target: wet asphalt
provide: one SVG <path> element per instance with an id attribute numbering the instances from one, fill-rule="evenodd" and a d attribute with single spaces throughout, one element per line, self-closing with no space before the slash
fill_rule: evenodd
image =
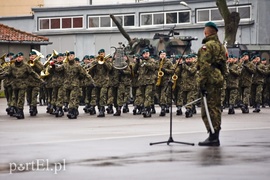
<path id="1" fill-rule="evenodd" d="M 101 180 L 122 180 L 177 179 L 236 179 L 265 180 L 270 178 L 270 107 L 262 108 L 261 113 L 254 113 L 242 114 L 240 109 L 236 109 L 236 115 L 228 115 L 225 108 L 222 117 L 222 129 L 220 135 L 221 147 L 201 147 L 196 144 L 208 136 L 200 116 L 200 109 L 197 107 L 197 113 L 191 118 L 175 115 L 175 108 L 173 108 L 172 123 L 172 133 L 170 136 L 170 117 L 168 113 L 165 117 L 159 117 L 159 109 L 157 105 L 157 114 L 153 114 L 151 118 L 144 118 L 140 115 L 135 116 L 130 112 L 119 117 L 108 115 L 104 118 L 99 118 L 85 114 L 80 106 L 80 114 L 76 120 L 71 120 L 66 117 L 57 118 L 46 113 L 46 106 L 38 106 L 39 115 L 30 118 L 27 105 L 25 108 L 25 120 L 19 120 L 8 116 L 5 111 L 6 105 L 5 99 L 0 99 L 0 179 L 7 180 L 51 179 L 70 180 L 78 179 Z M 160 144 L 150 146 L 150 143 L 165 142 Z M 169 139 L 174 141 L 167 145 Z M 130 111 L 132 111 L 132 105 L 130 105 Z"/>

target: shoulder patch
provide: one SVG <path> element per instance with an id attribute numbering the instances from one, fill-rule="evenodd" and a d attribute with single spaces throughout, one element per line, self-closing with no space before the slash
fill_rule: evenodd
<path id="1" fill-rule="evenodd" d="M 202 48 L 204 50 L 208 49 L 207 48 L 206 45 L 203 45 Z"/>

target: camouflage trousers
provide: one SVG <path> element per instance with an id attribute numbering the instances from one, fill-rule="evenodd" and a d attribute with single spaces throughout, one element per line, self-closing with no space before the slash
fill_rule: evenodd
<path id="1" fill-rule="evenodd" d="M 107 95 L 108 91 L 106 86 L 102 87 L 97 87 L 96 86 L 95 91 L 97 102 L 96 104 L 99 106 L 106 106 L 107 104 Z"/>
<path id="2" fill-rule="evenodd" d="M 238 89 L 236 88 L 227 88 L 226 91 L 227 97 L 228 95 L 228 100 L 230 105 L 234 105 L 235 104 L 238 97 Z"/>
<path id="3" fill-rule="evenodd" d="M 61 102 L 60 98 L 62 98 L 61 95 L 61 93 L 64 89 L 64 87 L 62 86 L 58 87 L 54 87 L 52 91 L 52 96 L 51 105 L 55 106 L 60 103 L 57 102 L 60 100 Z"/>
<path id="4" fill-rule="evenodd" d="M 240 87 L 240 96 L 242 101 L 244 105 L 249 105 L 250 98 L 251 88 L 252 87 Z"/>
<path id="5" fill-rule="evenodd" d="M 47 88 L 45 89 L 46 93 L 46 100 L 48 104 L 51 104 L 52 98 L 52 94 L 53 88 Z"/>
<path id="6" fill-rule="evenodd" d="M 94 90 L 94 86 L 86 86 L 85 99 L 84 100 L 85 104 L 91 104 L 89 103 L 93 100 L 92 99 L 95 101 L 94 106 L 96 102 L 96 100 Z"/>
<path id="7" fill-rule="evenodd" d="M 119 106 L 123 106 L 127 101 L 129 96 L 130 88 L 129 86 L 126 86 L 122 83 L 121 83 L 116 87 L 110 87 L 108 90 L 108 97 L 107 104 L 110 105 L 108 104 L 112 104 L 116 107 Z"/>
<path id="8" fill-rule="evenodd" d="M 225 102 L 226 92 L 226 88 L 227 84 L 225 80 L 223 86 L 221 89 L 221 104 L 222 106 Z"/>
<path id="9" fill-rule="evenodd" d="M 181 90 L 180 86 L 176 86 L 175 90 L 174 88 L 174 93 L 175 105 L 177 106 L 181 106 L 183 105 L 181 97 L 181 93 L 183 92 L 180 92 Z M 181 104 L 182 102 L 182 105 Z"/>
<path id="10" fill-rule="evenodd" d="M 179 94 L 179 104 L 178 104 L 179 106 L 183 106 L 183 105 L 193 101 L 196 99 L 197 95 L 197 89 L 193 89 L 195 90 L 187 91 L 180 91 Z M 188 109 L 192 109 L 192 104 L 188 105 L 185 107 Z"/>
<path id="11" fill-rule="evenodd" d="M 262 104 L 262 98 L 263 84 L 252 84 L 251 89 L 251 100 L 254 106 L 255 103 L 256 104 Z"/>
<path id="12" fill-rule="evenodd" d="M 264 83 L 263 92 L 263 103 L 270 103 L 270 83 L 266 83 L 265 85 Z"/>
<path id="13" fill-rule="evenodd" d="M 26 93 L 26 89 L 13 89 L 13 94 L 12 99 L 11 106 L 18 107 L 16 108 L 22 109 L 24 108 L 25 98 Z"/>
<path id="14" fill-rule="evenodd" d="M 140 87 L 140 91 L 138 91 L 138 95 L 136 99 L 136 100 L 139 105 L 143 104 L 144 106 L 145 107 L 149 107 L 154 104 L 154 84 L 150 84 L 152 85 L 144 85 Z"/>
<path id="15" fill-rule="evenodd" d="M 27 91 L 28 102 L 30 106 L 36 106 L 37 104 L 37 95 L 38 97 L 40 87 L 38 86 L 28 86 Z"/>
<path id="16" fill-rule="evenodd" d="M 221 128 L 221 99 L 221 88 L 217 88 L 214 86 L 207 85 L 206 88 L 208 94 L 207 95 L 207 103 L 209 112 L 214 130 L 220 130 Z M 203 99 L 201 102 L 201 115 L 204 123 L 208 132 L 210 132 L 210 127 L 208 122 L 204 104 Z"/>
<path id="17" fill-rule="evenodd" d="M 4 91 L 7 102 L 7 105 L 10 106 L 11 106 L 12 98 L 13 93 L 12 86 L 6 86 L 5 88 L 4 86 Z"/>
<path id="18" fill-rule="evenodd" d="M 138 95 L 141 94 L 140 88 L 138 87 L 132 87 L 132 93 L 135 107 L 136 106 L 142 105 L 140 103 L 142 102 L 139 102 Z"/>
<path id="19" fill-rule="evenodd" d="M 79 97 L 81 93 L 80 87 L 75 86 L 73 87 L 63 87 L 63 91 L 59 91 L 58 94 L 58 99 L 56 105 L 58 107 L 62 107 L 64 103 L 65 97 L 63 96 L 67 95 L 69 96 L 65 99 L 68 99 L 69 108 L 71 109 L 78 108 L 79 106 Z"/>
<path id="20" fill-rule="evenodd" d="M 158 96 L 160 106 L 161 105 L 170 105 L 171 103 L 171 86 L 157 86 L 156 89 Z"/>

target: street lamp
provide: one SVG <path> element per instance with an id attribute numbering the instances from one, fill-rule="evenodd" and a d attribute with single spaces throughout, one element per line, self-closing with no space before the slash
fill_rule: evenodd
<path id="1" fill-rule="evenodd" d="M 180 5 L 182 5 L 190 9 L 192 8 L 184 1 L 182 1 L 181 0 Z"/>

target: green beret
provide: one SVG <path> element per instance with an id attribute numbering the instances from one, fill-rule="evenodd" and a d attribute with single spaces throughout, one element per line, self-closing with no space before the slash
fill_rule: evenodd
<path id="1" fill-rule="evenodd" d="M 90 59 L 89 55 L 85 55 L 83 59 L 88 59 L 89 60 Z"/>
<path id="2" fill-rule="evenodd" d="M 74 59 L 75 61 L 79 61 L 81 60 L 77 57 L 75 57 Z"/>
<path id="3" fill-rule="evenodd" d="M 253 55 L 251 59 L 252 60 L 253 60 L 259 56 L 257 55 Z"/>
<path id="4" fill-rule="evenodd" d="M 266 61 L 266 58 L 262 58 L 261 61 Z"/>
<path id="5" fill-rule="evenodd" d="M 16 59 L 18 56 L 16 53 L 13 57 L 13 59 Z"/>
<path id="6" fill-rule="evenodd" d="M 104 49 L 100 49 L 98 52 L 98 54 L 103 53 L 106 51 Z"/>
<path id="7" fill-rule="evenodd" d="M 73 51 L 69 51 L 69 56 L 71 54 L 75 55 L 75 52 Z"/>
<path id="8" fill-rule="evenodd" d="M 166 53 L 166 51 L 165 50 L 161 50 L 160 52 L 159 50 L 159 55 L 162 53 Z"/>
<path id="9" fill-rule="evenodd" d="M 31 51 L 29 54 L 29 56 L 33 55 L 37 55 L 38 54 L 34 51 Z"/>
<path id="10" fill-rule="evenodd" d="M 94 55 L 90 55 L 89 57 L 90 59 L 94 59 L 96 57 Z"/>
<path id="11" fill-rule="evenodd" d="M 46 58 L 48 58 L 52 55 L 50 54 L 48 54 L 47 53 Z"/>
<path id="12" fill-rule="evenodd" d="M 10 56 L 14 56 L 14 53 L 10 52 L 5 56 L 9 57 Z"/>
<path id="13" fill-rule="evenodd" d="M 215 29 L 217 32 L 218 30 L 217 25 L 213 22 L 207 22 L 205 25 L 205 27 L 211 27 Z"/>
<path id="14" fill-rule="evenodd" d="M 18 54 L 17 52 L 17 57 L 22 56 L 23 56 L 25 55 L 21 52 L 19 52 Z"/>
<path id="15" fill-rule="evenodd" d="M 142 55 L 143 54 L 147 52 L 149 52 L 149 49 L 145 49 L 142 51 Z"/>
<path id="16" fill-rule="evenodd" d="M 58 57 L 59 56 L 63 57 L 64 55 L 64 53 L 58 53 Z"/>
<path id="17" fill-rule="evenodd" d="M 242 57 L 249 54 L 247 53 L 249 52 L 244 52 L 242 55 Z"/>

